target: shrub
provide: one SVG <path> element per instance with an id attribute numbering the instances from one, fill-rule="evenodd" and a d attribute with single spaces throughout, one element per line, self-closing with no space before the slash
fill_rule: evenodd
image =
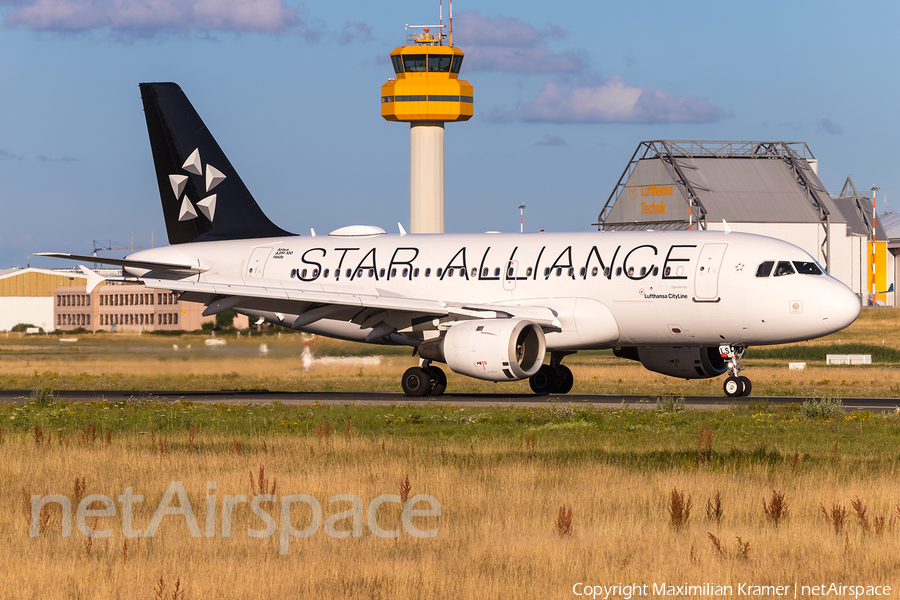
<path id="1" fill-rule="evenodd" d="M 843 414 L 842 400 L 839 398 L 823 398 L 819 399 L 811 399 L 804 402 L 800 409 L 802 414 L 809 418 L 817 418 L 828 419 L 837 415 Z"/>

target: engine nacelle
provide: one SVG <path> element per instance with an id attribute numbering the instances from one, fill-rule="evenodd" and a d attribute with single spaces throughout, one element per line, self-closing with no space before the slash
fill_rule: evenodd
<path id="1" fill-rule="evenodd" d="M 508 381 L 525 379 L 536 373 L 541 367 L 546 351 L 546 343 L 542 329 L 532 322 L 521 319 L 484 319 L 464 321 L 451 326 L 442 339 L 424 342 L 419 347 L 419 354 L 422 358 L 444 362 L 455 372 L 479 379 L 491 381 Z"/>
<path id="2" fill-rule="evenodd" d="M 614 349 L 614 354 L 619 357 L 640 361 L 645 368 L 651 371 L 670 376 L 688 379 L 707 378 L 716 377 L 725 373 L 727 369 L 725 361 L 721 356 L 717 347 L 625 347 Z"/>

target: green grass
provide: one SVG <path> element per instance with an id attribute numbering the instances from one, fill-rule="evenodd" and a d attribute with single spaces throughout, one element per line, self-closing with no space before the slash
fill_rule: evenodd
<path id="1" fill-rule="evenodd" d="M 316 428 L 328 421 L 335 444 L 345 440 L 348 422 L 351 436 L 369 436 L 396 442 L 437 446 L 446 443 L 470 445 L 499 440 L 520 443 L 531 435 L 554 446 L 553 454 L 542 457 L 552 462 L 600 462 L 627 467 L 663 469 L 696 466 L 698 437 L 701 426 L 714 432 L 708 464 L 713 469 L 740 468 L 751 465 L 769 466 L 786 463 L 797 451 L 817 462 L 826 462 L 836 442 L 844 455 L 854 455 L 857 469 L 896 467 L 900 458 L 900 413 L 876 414 L 866 411 L 846 412 L 839 410 L 811 412 L 800 405 L 776 406 L 763 403 L 713 411 L 686 409 L 676 412 L 643 408 L 599 408 L 565 404 L 549 407 L 508 408 L 504 407 L 473 408 L 449 405 L 317 406 L 207 404 L 184 402 L 62 402 L 46 400 L 0 406 L 0 421 L 5 436 L 33 436 L 36 425 L 57 444 L 67 437 L 74 443 L 85 429 L 95 425 L 100 439 L 110 432 L 114 440 L 142 434 L 167 435 L 172 441 L 173 450 L 185 445 L 191 426 L 206 436 L 223 436 L 244 439 L 249 447 L 286 437 L 317 437 Z"/>
<path id="2" fill-rule="evenodd" d="M 767 360 L 826 361 L 826 354 L 868 354 L 872 356 L 873 363 L 900 363 L 900 350 L 885 346 L 859 343 L 849 343 L 847 344 L 810 345 L 800 345 L 782 346 L 773 348 L 759 347 L 753 347 L 747 350 L 744 359 L 749 360 Z"/>

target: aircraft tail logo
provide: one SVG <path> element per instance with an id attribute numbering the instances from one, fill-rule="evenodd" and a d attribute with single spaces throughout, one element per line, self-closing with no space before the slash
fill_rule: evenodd
<path id="1" fill-rule="evenodd" d="M 275 237 L 292 235 L 271 222 L 260 208 L 180 87 L 173 83 L 142 83 L 140 87 L 164 215 L 170 244 L 204 241 Z"/>

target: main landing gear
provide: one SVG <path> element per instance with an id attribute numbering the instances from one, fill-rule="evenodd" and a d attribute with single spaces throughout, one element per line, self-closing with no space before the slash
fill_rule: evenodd
<path id="1" fill-rule="evenodd" d="M 725 394 L 730 397 L 734 397 L 749 396 L 752 389 L 752 383 L 747 377 L 738 375 L 739 371 L 746 369 L 740 366 L 740 360 L 747 348 L 743 346 L 721 345 L 719 348 L 721 357 L 727 361 L 726 364 L 729 375 L 726 379 L 723 386 Z"/>
<path id="2" fill-rule="evenodd" d="M 529 378 L 529 384 L 534 393 L 539 395 L 558 394 L 565 394 L 569 392 L 573 386 L 574 380 L 573 374 L 569 368 L 561 364 L 561 360 L 566 356 L 575 352 L 551 352 L 551 359 L 549 365 L 542 365 L 537 373 Z"/>
<path id="3" fill-rule="evenodd" d="M 405 395 L 413 397 L 436 396 L 440 396 L 444 393 L 447 383 L 447 379 L 445 373 L 439 368 L 431 365 L 431 360 L 424 360 L 421 366 L 412 367 L 406 370 L 402 377 L 401 384 Z"/>

